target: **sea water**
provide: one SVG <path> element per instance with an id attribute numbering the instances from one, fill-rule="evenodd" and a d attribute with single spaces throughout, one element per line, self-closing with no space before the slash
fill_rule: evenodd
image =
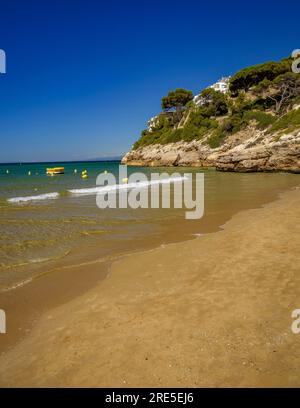
<path id="1" fill-rule="evenodd" d="M 277 194 L 299 184 L 299 176 L 285 173 L 258 173 L 248 174 L 224 173 L 213 170 L 203 170 L 192 168 L 128 168 L 128 173 L 139 171 L 150 177 L 150 172 L 165 172 L 171 173 L 200 172 L 204 173 L 205 199 L 204 217 L 199 220 L 186 220 L 182 209 L 99 209 L 96 204 L 96 177 L 105 171 L 115 174 L 117 184 L 122 186 L 122 180 L 118 180 L 119 162 L 58 162 L 60 163 L 0 164 L 0 291 L 6 291 L 27 283 L 58 265 L 68 265 L 84 262 L 91 258 L 110 258 L 131 251 L 187 239 L 205 234 L 216 230 L 235 213 L 243 209 L 257 207 L 275 198 Z M 65 174 L 50 177 L 46 173 L 47 167 L 65 167 Z M 87 169 L 88 179 L 82 179 L 81 172 Z"/>

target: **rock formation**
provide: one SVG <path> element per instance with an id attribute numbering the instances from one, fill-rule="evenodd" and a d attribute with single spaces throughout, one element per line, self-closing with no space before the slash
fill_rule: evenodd
<path id="1" fill-rule="evenodd" d="M 204 140 L 199 141 L 170 143 L 165 145 L 155 144 L 129 151 L 122 159 L 122 163 L 133 166 L 180 166 L 203 167 L 203 168 L 214 167 L 218 170 L 223 171 L 249 172 L 262 171 L 286 171 L 296 173 L 300 173 L 300 129 L 291 133 L 277 134 L 269 134 L 251 127 L 228 138 L 222 146 L 214 149 L 210 148 Z"/>

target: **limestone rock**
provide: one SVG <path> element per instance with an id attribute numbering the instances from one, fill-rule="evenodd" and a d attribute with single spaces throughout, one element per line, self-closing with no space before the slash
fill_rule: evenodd
<path id="1" fill-rule="evenodd" d="M 218 170 L 223 171 L 249 172 L 264 171 L 286 171 L 296 173 L 300 173 L 300 132 L 298 131 L 281 135 L 271 135 L 266 132 L 260 131 L 252 128 L 248 128 L 227 139 L 223 146 L 215 149 L 210 148 L 206 143 L 201 141 L 183 142 L 184 141 L 162 145 L 151 145 L 132 150 L 123 157 L 122 163 L 133 166 L 181 166 L 214 167 Z"/>

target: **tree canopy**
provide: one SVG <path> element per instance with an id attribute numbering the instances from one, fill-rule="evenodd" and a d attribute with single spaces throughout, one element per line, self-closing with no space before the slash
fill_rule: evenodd
<path id="1" fill-rule="evenodd" d="M 193 95 L 192 91 L 180 88 L 178 88 L 174 91 L 170 91 L 167 96 L 163 97 L 162 100 L 161 105 L 164 110 L 176 109 L 176 111 L 180 111 L 187 103 L 193 99 Z"/>
<path id="2" fill-rule="evenodd" d="M 245 68 L 236 73 L 231 79 L 229 88 L 232 94 L 237 94 L 239 90 L 243 90 L 247 92 L 252 86 L 258 85 L 261 81 L 266 80 L 272 81 L 278 76 L 292 70 L 291 69 L 291 63 L 289 59 L 285 59 L 278 62 L 269 62 Z"/>
<path id="3" fill-rule="evenodd" d="M 228 111 L 226 96 L 222 93 L 213 89 L 214 88 L 207 88 L 202 91 L 200 95 L 204 102 L 204 104 L 201 110 L 202 110 L 202 114 L 207 117 L 214 116 L 220 116 L 225 115 Z"/>
<path id="4" fill-rule="evenodd" d="M 267 96 L 275 102 L 275 113 L 280 114 L 282 110 L 288 108 L 290 104 L 295 97 L 300 95 L 300 80 L 299 75 L 291 72 L 286 73 L 281 75 L 277 77 L 274 81 L 272 85 L 276 92 L 274 96 L 271 95 Z"/>

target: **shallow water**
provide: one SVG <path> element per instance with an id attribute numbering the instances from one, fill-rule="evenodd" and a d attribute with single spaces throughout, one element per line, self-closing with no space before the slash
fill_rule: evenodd
<path id="1" fill-rule="evenodd" d="M 236 212 L 243 209 L 257 207 L 275 198 L 278 193 L 299 184 L 299 175 L 280 173 L 267 174 L 263 173 L 247 174 L 225 173 L 208 170 L 173 168 L 163 169 L 132 167 L 127 170 L 129 174 L 136 171 L 149 175 L 151 172 L 162 171 L 170 173 L 200 172 L 204 173 L 205 185 L 205 216 L 199 220 L 185 220 L 183 209 L 98 209 L 95 196 L 90 189 L 95 189 L 97 175 L 105 171 L 115 174 L 117 183 L 123 184 L 118 178 L 119 162 L 78 162 L 76 163 L 57 163 L 0 165 L 0 291 L 16 287 L 58 266 L 66 266 L 97 259 L 110 259 L 126 252 L 191 238 L 195 235 L 215 231 Z M 65 166 L 65 174 L 52 177 L 46 175 L 46 167 Z M 84 181 L 81 177 L 81 172 L 86 169 L 90 177 Z"/>

